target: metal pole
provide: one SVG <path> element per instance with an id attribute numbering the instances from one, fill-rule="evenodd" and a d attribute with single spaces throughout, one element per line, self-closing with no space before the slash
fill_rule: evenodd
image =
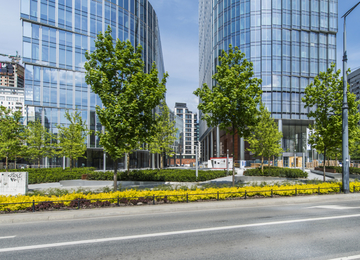
<path id="1" fill-rule="evenodd" d="M 344 18 L 344 30 L 343 41 L 344 39 L 343 46 L 344 51 L 343 62 L 343 111 L 342 118 L 343 116 L 342 129 L 342 154 L 343 160 L 342 179 L 343 191 L 345 194 L 349 193 L 349 160 L 348 155 L 349 157 L 348 146 L 348 115 L 347 92 L 347 62 L 346 39 L 346 15 Z"/>
<path id="2" fill-rule="evenodd" d="M 216 135 L 216 156 L 219 157 L 220 157 L 220 135 L 219 130 L 220 132 L 219 126 L 217 126 Z"/>
<path id="3" fill-rule="evenodd" d="M 198 179 L 198 148 L 199 147 L 195 146 L 196 150 L 196 182 Z"/>
<path id="4" fill-rule="evenodd" d="M 155 157 L 154 156 L 156 155 L 152 154 L 151 156 L 152 162 L 151 160 L 152 165 L 152 169 L 155 169 Z"/>
<path id="5" fill-rule="evenodd" d="M 348 147 L 348 115 L 347 92 L 347 61 L 346 38 L 346 18 L 360 3 L 359 1 L 358 3 L 346 12 L 342 17 L 344 20 L 343 44 L 343 54 L 344 52 L 343 59 L 343 108 L 342 106 L 343 111 L 342 115 L 343 119 L 342 126 L 342 155 L 343 159 L 342 180 L 342 185 L 343 191 L 346 195 L 350 192 L 349 187 L 349 167 L 350 161 Z"/>
<path id="6" fill-rule="evenodd" d="M 294 166 L 296 169 L 296 150 L 294 150 Z"/>
<path id="7" fill-rule="evenodd" d="M 65 170 L 65 166 L 66 168 L 65 163 L 66 157 L 64 155 L 63 157 L 63 170 Z"/>
<path id="8" fill-rule="evenodd" d="M 227 158 L 226 162 L 227 166 L 227 175 L 229 175 L 229 149 L 227 149 Z"/>
<path id="9" fill-rule="evenodd" d="M 105 173 L 106 169 L 106 152 L 104 152 L 103 155 L 103 170 Z"/>

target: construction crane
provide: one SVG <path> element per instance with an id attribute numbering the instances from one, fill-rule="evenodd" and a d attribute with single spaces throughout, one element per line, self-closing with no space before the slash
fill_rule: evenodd
<path id="1" fill-rule="evenodd" d="M 16 55 L 4 54 L 0 53 L 0 56 L 4 56 L 10 58 L 12 62 L 19 63 L 21 59 L 21 57 L 22 56 L 18 55 L 18 51 L 16 51 Z"/>

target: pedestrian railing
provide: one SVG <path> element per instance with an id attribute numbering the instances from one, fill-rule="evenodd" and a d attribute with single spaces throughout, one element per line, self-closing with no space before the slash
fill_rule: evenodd
<path id="1" fill-rule="evenodd" d="M 2 208 L 6 211 L 11 211 L 10 209 L 6 210 L 6 207 L 12 205 L 22 205 L 28 211 L 34 212 L 51 208 L 54 209 L 60 209 L 64 208 L 71 209 L 92 208 L 97 207 L 107 207 L 111 206 L 115 207 L 144 204 L 153 205 L 166 203 L 183 202 L 189 203 L 192 199 L 192 197 L 198 197 L 205 196 L 205 199 L 199 199 L 202 200 L 212 200 L 241 199 L 247 199 L 256 195 L 273 198 L 275 194 L 276 196 L 282 192 L 286 192 L 286 196 L 297 196 L 301 194 L 307 194 L 307 191 L 312 190 L 311 194 L 316 193 L 319 195 L 323 193 L 322 190 L 328 190 L 326 192 L 332 189 L 332 193 L 341 193 L 341 186 L 337 187 L 327 187 L 323 188 L 319 187 L 313 188 L 280 189 L 258 190 L 243 190 L 235 192 L 226 192 L 206 193 L 194 193 L 184 192 L 183 194 L 155 195 L 143 197 L 119 197 L 121 196 L 106 198 L 93 198 L 89 199 L 81 198 L 77 198 L 72 200 L 40 201 L 24 202 L 4 203 L 0 203 L 0 208 Z M 352 192 L 360 191 L 360 186 L 353 186 Z"/>

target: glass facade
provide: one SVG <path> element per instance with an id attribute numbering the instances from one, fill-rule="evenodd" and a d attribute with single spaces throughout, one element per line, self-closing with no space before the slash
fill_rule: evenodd
<path id="1" fill-rule="evenodd" d="M 200 86 L 204 83 L 213 85 L 211 77 L 215 71 L 218 64 L 218 56 L 222 49 L 228 50 L 229 43 L 239 48 L 253 64 L 255 77 L 262 79 L 262 101 L 271 113 L 273 118 L 283 121 L 281 125 L 299 125 L 308 126 L 311 121 L 307 118 L 308 111 L 301 99 L 304 95 L 305 88 L 320 71 L 325 71 L 332 62 L 336 62 L 337 9 L 338 0 L 200 0 L 199 6 L 200 14 L 199 30 L 200 36 Z M 283 149 L 290 151 L 299 151 L 303 150 L 298 141 L 292 141 L 296 136 L 287 134 L 295 131 L 284 131 Z M 204 139 L 209 132 L 205 122 L 200 121 L 200 140 Z"/>
<path id="2" fill-rule="evenodd" d="M 85 72 L 84 67 L 86 50 L 94 51 L 95 47 L 94 41 L 98 32 L 105 32 L 109 25 L 112 29 L 113 39 L 130 40 L 134 47 L 141 43 L 143 47 L 143 57 L 146 72 L 150 71 L 153 61 L 157 64 L 160 80 L 165 70 L 164 67 L 157 16 L 148 0 L 21 0 L 21 16 L 23 28 L 23 61 L 25 65 L 25 104 L 27 108 L 28 121 L 39 120 L 53 133 L 57 134 L 56 124 L 67 124 L 64 115 L 66 110 L 80 109 L 83 119 L 87 122 L 89 129 L 98 131 L 102 129 L 95 112 L 95 105 L 102 106 L 100 98 L 92 92 L 90 87 L 85 82 Z M 93 149 L 99 148 L 99 138 L 94 134 L 88 137 L 87 146 Z"/>

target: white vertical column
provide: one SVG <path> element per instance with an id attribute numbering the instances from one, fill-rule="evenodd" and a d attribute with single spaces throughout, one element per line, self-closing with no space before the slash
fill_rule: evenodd
<path id="1" fill-rule="evenodd" d="M 106 152 L 104 152 L 103 155 L 103 170 L 105 173 L 106 169 Z"/>
<path id="2" fill-rule="evenodd" d="M 217 157 L 220 157 L 220 139 L 219 126 L 217 126 L 216 131 L 217 131 L 217 135 L 216 139 L 217 145 L 216 144 L 217 148 L 216 146 L 217 152 Z"/>
<path id="3" fill-rule="evenodd" d="M 128 153 L 125 153 L 124 160 L 125 160 L 124 165 L 125 169 L 124 167 L 125 171 L 128 167 L 127 163 L 128 165 L 128 155 L 129 157 Z"/>
<path id="4" fill-rule="evenodd" d="M 213 130 L 211 130 L 210 135 L 210 157 L 214 157 L 213 144 Z"/>
<path id="5" fill-rule="evenodd" d="M 245 160 L 244 152 L 245 148 L 244 138 L 242 138 L 244 137 L 240 138 L 240 160 Z"/>

